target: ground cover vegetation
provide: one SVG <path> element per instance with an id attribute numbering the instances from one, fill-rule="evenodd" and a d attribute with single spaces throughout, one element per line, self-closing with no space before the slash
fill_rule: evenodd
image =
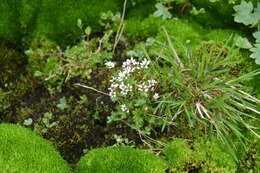
<path id="1" fill-rule="evenodd" d="M 70 0 L 60 1 L 38 0 L 29 1 L 3 0 L 0 4 L 0 118 L 0 145 L 0 168 L 6 172 L 22 171 L 27 172 L 108 172 L 136 172 L 140 173 L 163 172 L 177 173 L 182 172 L 260 172 L 260 135 L 259 126 L 260 104 L 259 34 L 260 4 L 257 0 L 152 0 L 109 0 L 105 1 L 83 0 L 75 2 Z"/>

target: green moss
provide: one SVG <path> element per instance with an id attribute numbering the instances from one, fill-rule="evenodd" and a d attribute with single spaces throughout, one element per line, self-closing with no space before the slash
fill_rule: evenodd
<path id="1" fill-rule="evenodd" d="M 229 173 L 236 172 L 237 166 L 235 162 L 230 155 L 226 153 L 220 144 L 215 140 L 209 140 L 207 141 L 203 140 L 195 142 L 193 146 L 193 151 L 189 146 L 185 140 L 181 139 L 177 139 L 164 149 L 164 154 L 165 154 L 170 166 L 173 171 L 182 172 L 188 172 L 192 170 L 190 169 L 195 169 L 200 172 Z"/>
<path id="2" fill-rule="evenodd" d="M 175 168 L 178 170 L 179 170 L 186 166 L 185 164 L 189 163 L 191 161 L 192 151 L 189 147 L 187 141 L 180 139 L 176 139 L 176 140 L 169 145 L 169 146 L 164 149 L 164 153 L 166 156 L 170 164 L 170 167 Z"/>
<path id="3" fill-rule="evenodd" d="M 75 173 L 95 173 L 93 172 L 102 173 L 127 173 L 131 172 L 136 173 L 164 173 L 166 168 L 164 162 L 155 156 L 151 153 L 146 151 L 136 150 L 132 148 L 128 147 L 118 147 L 114 148 L 110 147 L 106 148 L 91 150 L 88 154 L 81 158 L 81 159 L 77 165 Z"/>
<path id="4" fill-rule="evenodd" d="M 176 19 L 178 20 L 170 20 L 165 22 L 163 26 L 164 26 L 174 47 L 178 53 L 178 54 L 182 55 L 186 55 L 187 52 L 184 52 L 188 49 L 192 49 L 197 47 L 203 39 L 204 39 L 202 33 L 201 35 L 202 29 L 197 24 L 186 20 Z M 162 45 L 168 45 L 167 36 L 164 30 L 160 27 L 157 36 L 154 38 L 158 41 L 157 42 L 156 44 L 152 44 L 152 46 L 149 52 L 152 55 L 158 55 L 158 52 L 167 55 L 171 56 L 171 52 L 170 49 L 161 49 Z M 159 44 L 157 44 L 158 42 L 159 40 Z"/>
<path id="5" fill-rule="evenodd" d="M 131 18 L 127 20 L 126 21 L 125 33 L 129 38 L 133 40 L 138 39 L 140 40 L 145 38 L 150 37 L 156 36 L 160 27 L 166 21 L 164 21 L 160 18 L 159 18 L 151 16 L 145 19 Z"/>
<path id="6" fill-rule="evenodd" d="M 77 20 L 78 18 L 82 19 L 83 23 L 90 26 L 95 30 L 100 29 L 99 20 L 100 13 L 104 11 L 105 12 L 109 10 L 114 11 L 121 11 L 123 3 L 119 0 L 106 0 L 102 1 L 90 0 L 80 0 L 76 1 L 68 0 L 30 0 L 32 1 L 26 0 L 19 1 L 17 0 L 5 0 L 0 2 L 0 18 L 1 22 L 0 29 L 0 38 L 6 42 L 19 43 L 23 41 L 30 42 L 32 38 L 38 35 L 44 35 L 51 39 L 63 44 L 71 43 L 71 41 L 76 39 L 79 36 L 80 32 L 79 28 L 77 28 Z"/>
<path id="7" fill-rule="evenodd" d="M 155 5 L 156 1 L 154 0 L 148 0 L 150 1 L 144 0 L 132 0 L 132 4 L 131 1 L 128 2 L 129 6 L 126 13 L 126 18 L 143 19 L 147 17 L 151 14 L 156 10 Z M 135 5 L 130 5 L 133 4 Z"/>
<path id="8" fill-rule="evenodd" d="M 21 35 L 19 29 L 19 23 L 18 18 L 19 14 L 18 10 L 20 5 L 20 2 L 16 0 L 1 0 L 0 7 L 0 22 L 1 20 L 0 27 L 0 39 L 5 41 L 8 42 L 14 42 L 18 40 Z"/>
<path id="9" fill-rule="evenodd" d="M 5 124 L 1 124 L 0 127 L 0 169 L 2 173 L 13 173 L 17 172 L 22 173 L 54 173 L 52 172 L 59 173 L 70 173 L 70 169 L 63 159 L 59 155 L 59 154 L 53 147 L 50 143 L 43 139 L 39 137 L 29 130 L 15 125 Z"/>
<path id="10" fill-rule="evenodd" d="M 205 30 L 205 40 L 207 41 L 211 40 L 216 42 L 225 43 L 226 43 L 226 42 L 230 37 L 235 35 L 238 34 L 239 34 L 238 31 L 233 30 L 229 29 L 216 29 L 212 30 L 206 32 Z"/>

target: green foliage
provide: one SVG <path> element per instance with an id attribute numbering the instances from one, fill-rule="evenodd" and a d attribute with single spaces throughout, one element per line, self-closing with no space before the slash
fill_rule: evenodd
<path id="1" fill-rule="evenodd" d="M 35 40 L 30 49 L 26 51 L 28 58 L 28 62 L 27 69 L 31 75 L 40 80 L 45 81 L 44 83 L 51 93 L 56 91 L 60 91 L 63 83 L 74 77 L 89 78 L 93 67 L 104 65 L 105 61 L 112 59 L 112 44 L 108 42 L 113 31 L 107 31 L 102 38 L 94 38 L 90 40 L 82 40 L 77 44 L 71 47 L 67 47 L 64 51 L 55 43 L 44 38 Z"/>
<path id="2" fill-rule="evenodd" d="M 202 13 L 200 13 L 197 15 L 192 16 L 192 18 L 199 22 L 200 24 L 205 26 L 208 27 L 222 27 L 226 25 L 230 25 L 230 24 L 232 21 L 232 5 L 227 4 L 227 0 L 220 0 L 213 3 L 208 0 L 193 0 L 190 5 L 197 9 L 202 9 L 206 12 Z"/>
<path id="3" fill-rule="evenodd" d="M 234 21 L 238 23 L 243 23 L 245 25 L 255 25 L 259 22 L 260 18 L 260 2 L 256 8 L 253 7 L 253 3 L 249 1 L 247 4 L 247 2 L 243 0 L 240 5 L 237 5 L 233 7 L 236 12 L 234 15 L 235 16 Z"/>
<path id="4" fill-rule="evenodd" d="M 52 172 L 61 173 L 71 173 L 70 169 L 63 159 L 59 155 L 59 154 L 50 143 L 34 134 L 34 133 L 24 128 L 15 125 L 5 124 L 1 124 L 0 127 L 0 169 L 2 173 L 12 173 L 16 172 L 23 173 L 54 173 Z"/>
<path id="5" fill-rule="evenodd" d="M 260 44 L 255 44 L 255 47 L 254 47 L 249 50 L 253 53 L 249 56 L 254 59 L 255 59 L 255 63 L 259 65 L 260 65 L 260 57 L 259 59 L 260 55 Z"/>
<path id="6" fill-rule="evenodd" d="M 161 3 L 157 3 L 155 6 L 157 9 L 156 13 L 155 11 L 153 15 L 156 17 L 162 17 L 164 20 L 169 19 L 173 16 L 172 15 L 165 6 Z"/>
<path id="7" fill-rule="evenodd" d="M 256 46 L 250 49 L 250 51 L 253 53 L 249 56 L 254 59 L 255 59 L 256 64 L 260 65 L 260 57 L 259 59 L 260 55 L 260 30 L 256 31 L 258 32 L 253 33 L 253 35 L 256 40 L 256 44 L 253 46 Z M 260 29 L 259 27 L 258 29 Z"/>
<path id="8" fill-rule="evenodd" d="M 49 129 L 55 127 L 56 125 L 57 127 L 59 123 L 60 122 L 56 120 L 55 122 L 53 119 L 53 114 L 49 112 L 46 112 L 40 120 L 39 122 L 39 120 L 35 122 L 33 122 L 31 118 L 30 118 L 26 120 L 25 120 L 23 124 L 28 126 L 34 125 L 34 131 L 37 132 L 37 133 L 42 135 L 47 133 Z M 25 123 L 29 123 L 30 124 L 25 124 Z"/>
<path id="9" fill-rule="evenodd" d="M 59 100 L 59 104 L 57 104 L 57 106 L 59 109 L 64 110 L 70 108 L 70 106 L 69 106 L 65 97 L 64 97 Z"/>
<path id="10" fill-rule="evenodd" d="M 246 88 L 241 85 L 241 81 L 247 81 L 259 74 L 259 71 L 254 71 L 237 77 L 232 75 L 232 70 L 236 67 L 241 55 L 238 50 L 228 46 L 229 42 L 225 44 L 213 42 L 207 42 L 203 43 L 195 51 L 186 49 L 185 47 L 180 45 L 170 37 L 168 32 L 164 29 L 166 41 L 162 42 L 155 40 L 146 44 L 147 51 L 143 46 L 143 54 L 152 57 L 156 57 L 156 59 L 150 63 L 149 67 L 143 69 L 136 66 L 132 72 L 128 66 L 123 65 L 119 72 L 111 81 L 110 93 L 112 98 L 115 93 L 117 99 L 113 100 L 118 104 L 117 113 L 113 113 L 110 120 L 114 121 L 125 120 L 133 128 L 144 133 L 149 133 L 156 127 L 160 127 L 162 131 L 176 123 L 176 126 L 180 127 L 184 124 L 192 128 L 198 128 L 215 129 L 209 131 L 221 139 L 227 144 L 230 144 L 229 138 L 230 134 L 234 135 L 240 140 L 244 137 L 242 133 L 242 129 L 246 129 L 254 133 L 254 127 L 248 124 L 247 119 L 258 119 L 259 109 L 257 105 L 260 101 L 242 90 Z M 139 88 L 140 84 L 146 85 L 152 80 L 156 80 L 155 85 L 146 89 Z M 186 39 L 192 39 L 197 38 L 190 33 L 189 37 L 184 37 L 182 42 Z M 134 60 L 126 60 L 133 61 L 129 64 L 140 64 Z M 123 73 L 126 77 L 122 80 L 119 75 Z M 172 44 L 180 46 L 176 49 Z M 127 88 L 125 93 L 123 88 Z M 127 68 L 130 72 L 128 75 Z"/>
<path id="11" fill-rule="evenodd" d="M 236 41 L 236 46 L 240 48 L 247 49 L 253 48 L 252 47 L 252 46 L 248 39 L 244 37 L 239 36 Z"/>
<path id="12" fill-rule="evenodd" d="M 147 151 L 143 151 L 134 149 L 129 147 L 110 147 L 97 149 L 92 150 L 84 156 L 81 159 L 76 166 L 75 173 L 91 173 L 95 172 L 100 173 L 127 173 L 131 172 L 140 173 L 164 173 L 166 168 L 165 163 L 159 158 L 155 156 L 151 153 Z"/>
<path id="13" fill-rule="evenodd" d="M 234 5 L 240 3 L 240 0 L 194 0 L 190 1 L 190 7 L 194 7 L 197 9 L 203 9 L 206 11 L 205 12 L 191 17 L 195 20 L 197 21 L 202 25 L 206 26 L 209 30 L 213 27 L 218 28 L 234 27 L 232 14 L 234 13 L 233 9 L 232 9 Z M 249 0 L 254 4 L 259 0 Z"/>
<path id="14" fill-rule="evenodd" d="M 258 107 L 252 102 L 259 103 L 258 99 L 254 98 L 254 102 L 247 97 L 253 97 L 242 91 L 240 87 L 240 81 L 247 80 L 259 74 L 259 71 L 252 72 L 239 77 L 233 77 L 231 71 L 232 67 L 236 64 L 235 60 L 239 59 L 239 53 L 235 49 L 227 47 L 228 46 L 210 42 L 202 44 L 201 48 L 197 49 L 197 53 L 190 53 L 180 58 L 179 60 L 169 38 L 169 47 L 163 48 L 161 50 L 157 55 L 163 60 L 171 64 L 169 67 L 163 65 L 163 68 L 159 68 L 157 79 L 160 79 L 161 89 L 160 93 L 164 93 L 156 109 L 157 110 L 154 114 L 167 116 L 167 121 L 185 117 L 186 120 L 191 127 L 198 127 L 202 125 L 206 127 L 210 124 L 216 130 L 215 133 L 225 141 L 231 132 L 239 138 L 244 137 L 241 133 L 241 126 L 247 129 L 252 130 L 248 125 L 246 121 L 247 118 L 258 118 L 242 111 L 247 109 L 259 114 Z M 172 52 L 173 57 L 169 55 L 168 51 Z M 241 118 L 245 116 L 245 120 Z M 190 69 L 187 71 L 183 69 Z"/>
<path id="15" fill-rule="evenodd" d="M 109 94 L 112 100 L 118 104 L 117 108 L 117 112 L 113 112 L 109 118 L 108 116 L 108 122 L 117 121 L 127 119 L 130 125 L 134 128 L 138 130 L 143 130 L 147 133 L 149 133 L 152 125 L 159 122 L 155 122 L 153 117 L 143 116 L 148 112 L 145 111 L 150 109 L 149 107 L 151 103 L 157 99 L 157 95 L 155 89 L 157 85 L 157 82 L 150 72 L 150 75 L 148 71 L 150 61 L 146 59 L 139 61 L 132 58 L 123 62 L 122 67 L 116 74 L 112 76 L 110 88 L 108 90 L 110 91 Z M 147 126 L 146 122 L 149 122 Z"/>
<path id="16" fill-rule="evenodd" d="M 251 25 L 251 27 L 257 27 L 258 29 L 259 30 L 252 34 L 256 40 L 254 47 L 252 47 L 252 46 L 248 48 L 252 53 L 250 56 L 251 58 L 255 59 L 256 64 L 260 65 L 260 40 L 260 36 L 259 32 L 260 28 L 260 3 L 257 3 L 257 7 L 255 8 L 254 9 L 253 3 L 249 1 L 247 4 L 247 2 L 243 0 L 241 3 L 241 4 L 234 6 L 234 10 L 237 12 L 234 14 L 235 18 L 234 17 L 235 22 L 239 23 L 243 23 L 245 25 Z"/>
<path id="17" fill-rule="evenodd" d="M 206 172 L 223 173 L 223 172 L 227 173 L 231 173 L 231 172 L 235 173 L 237 169 L 236 163 L 230 155 L 226 153 L 220 144 L 215 140 L 206 141 L 204 140 L 200 141 L 196 141 L 193 145 L 192 150 L 185 140 L 181 139 L 177 139 L 164 149 L 164 153 L 172 171 L 177 172 L 189 172 L 193 170 L 197 170 L 197 172 Z"/>

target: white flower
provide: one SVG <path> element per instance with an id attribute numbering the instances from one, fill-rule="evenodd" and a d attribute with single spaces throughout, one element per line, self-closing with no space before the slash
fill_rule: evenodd
<path id="1" fill-rule="evenodd" d="M 156 92 L 153 96 L 154 99 L 156 100 L 160 98 L 159 94 L 157 93 Z"/>
<path id="2" fill-rule="evenodd" d="M 116 64 L 117 63 L 109 61 L 104 64 L 109 68 L 114 68 Z"/>
<path id="3" fill-rule="evenodd" d="M 127 108 L 125 104 L 121 105 L 121 110 L 124 112 L 129 113 L 129 109 Z"/>
<path id="4" fill-rule="evenodd" d="M 130 93 L 135 91 L 132 90 L 136 89 L 139 91 L 149 94 L 150 91 L 153 91 L 158 81 L 154 80 L 143 81 L 145 80 L 138 81 L 141 83 L 137 84 L 137 88 L 134 86 L 130 84 L 126 84 L 129 78 L 131 78 L 135 73 L 136 71 L 139 75 L 140 73 L 139 69 L 147 69 L 150 63 L 149 59 L 144 59 L 139 62 L 132 57 L 123 62 L 122 66 L 122 70 L 118 72 L 117 76 L 112 77 L 111 81 L 110 79 L 111 84 L 109 89 L 108 87 L 110 98 L 116 97 L 120 95 L 124 97 L 128 95 Z M 109 67 L 113 68 L 115 64 L 112 62 L 108 62 L 105 64 Z"/>
<path id="5" fill-rule="evenodd" d="M 151 87 L 156 85 L 157 83 L 157 81 L 155 80 L 148 80 L 148 82 Z"/>
<path id="6" fill-rule="evenodd" d="M 140 64 L 141 68 L 143 68 L 147 69 L 149 64 L 150 64 L 150 61 L 145 58 Z"/>

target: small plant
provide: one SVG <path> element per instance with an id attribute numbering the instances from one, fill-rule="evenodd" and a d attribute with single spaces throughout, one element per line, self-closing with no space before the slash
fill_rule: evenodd
<path id="1" fill-rule="evenodd" d="M 212 42 L 203 43 L 194 53 L 188 53 L 179 57 L 167 32 L 164 28 L 166 37 L 168 41 L 168 45 L 159 44 L 161 49 L 157 53 L 157 58 L 153 61 L 144 60 L 140 63 L 134 59 L 129 59 L 123 63 L 121 70 L 111 79 L 110 95 L 113 101 L 117 103 L 117 112 L 113 112 L 108 121 L 123 121 L 133 128 L 146 134 L 152 133 L 155 127 L 160 127 L 162 132 L 166 128 L 173 126 L 181 128 L 183 126 L 192 128 L 209 129 L 230 147 L 230 142 L 227 137 L 232 134 L 242 141 L 244 137 L 241 130 L 245 128 L 260 138 L 254 127 L 248 123 L 248 119 L 259 119 L 256 115 L 260 114 L 257 106 L 260 102 L 260 100 L 243 91 L 243 86 L 240 81 L 249 80 L 260 73 L 259 71 L 254 71 L 239 77 L 232 76 L 232 69 L 236 65 L 239 54 L 235 48 L 225 45 Z M 140 64 L 146 64 L 143 69 Z"/>
<path id="2" fill-rule="evenodd" d="M 85 32 L 82 37 L 82 40 L 77 44 L 71 47 L 68 47 L 64 50 L 57 46 L 56 43 L 50 41 L 44 38 L 40 38 L 35 41 L 32 45 L 30 49 L 26 51 L 28 58 L 29 63 L 28 64 L 27 69 L 32 76 L 44 82 L 44 83 L 52 95 L 54 93 L 57 91 L 61 91 L 63 83 L 64 83 L 71 79 L 76 77 L 87 78 L 87 79 L 91 78 L 92 69 L 95 67 L 104 65 L 108 61 L 112 59 L 112 44 L 108 42 L 113 31 L 110 30 L 104 33 L 104 36 L 101 38 L 94 38 L 89 40 L 89 36 L 91 33 L 91 28 L 87 27 L 84 31 L 81 21 L 82 20 L 78 20 L 78 26 Z M 85 37 L 87 38 L 85 41 Z"/>
<path id="3" fill-rule="evenodd" d="M 130 140 L 127 138 L 125 138 L 120 135 L 115 135 L 113 136 L 116 141 L 116 144 L 112 145 L 115 146 L 126 146 L 135 147 L 135 142 Z"/>
<path id="4" fill-rule="evenodd" d="M 110 80 L 111 84 L 109 91 L 109 95 L 113 101 L 119 104 L 117 107 L 117 112 L 113 112 L 111 116 L 108 118 L 108 122 L 122 120 L 126 119 L 129 125 L 137 129 L 144 129 L 146 133 L 150 133 L 151 129 L 149 126 L 154 123 L 154 117 L 146 116 L 150 109 L 150 104 L 151 102 L 160 98 L 160 94 L 156 93 L 156 88 L 158 83 L 152 76 L 152 74 L 148 74 L 147 69 L 149 68 L 150 60 L 144 59 L 140 62 L 133 58 L 124 61 L 121 70 Z M 145 122 L 150 121 L 147 126 Z"/>
<path id="5" fill-rule="evenodd" d="M 34 126 L 34 129 L 37 133 L 42 134 L 46 134 L 50 128 L 52 128 L 58 125 L 59 123 L 59 121 L 53 121 L 53 114 L 49 112 L 46 112 L 40 120 L 39 122 L 34 122 Z M 26 123 L 33 123 L 30 119 L 28 119 L 24 121 L 24 126 L 25 124 Z"/>
<path id="6" fill-rule="evenodd" d="M 157 3 L 155 6 L 157 9 L 156 13 L 155 11 L 153 15 L 156 17 L 162 17 L 164 20 L 172 18 L 172 14 L 169 12 L 167 7 L 166 7 L 161 3 Z"/>
<path id="7" fill-rule="evenodd" d="M 63 97 L 59 100 L 59 104 L 57 104 L 57 107 L 62 110 L 64 110 L 70 108 L 70 106 L 69 106 L 65 97 Z"/>

